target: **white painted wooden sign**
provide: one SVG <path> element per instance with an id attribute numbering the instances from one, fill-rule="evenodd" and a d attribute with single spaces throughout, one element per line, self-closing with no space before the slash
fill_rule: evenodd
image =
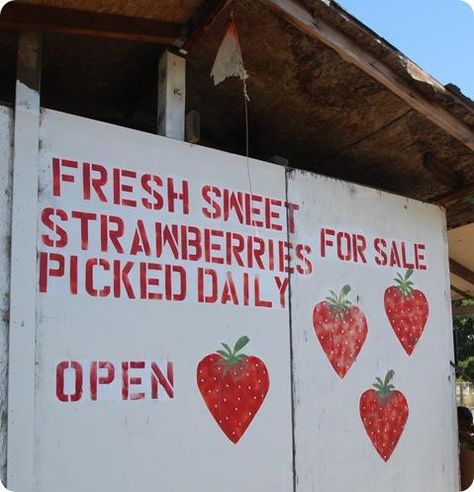
<path id="1" fill-rule="evenodd" d="M 313 276 L 291 276 L 291 290 L 295 417 L 296 471 L 300 490 L 343 491 L 350 490 L 437 491 L 457 491 L 457 440 L 453 386 L 454 378 L 450 365 L 452 342 L 445 221 L 443 212 L 437 207 L 324 177 L 293 171 L 288 178 L 288 200 L 304 204 L 292 242 L 307 242 L 311 244 L 315 266 Z"/>
<path id="2" fill-rule="evenodd" d="M 159 490 L 291 491 L 406 490 L 457 491 L 457 472 L 454 382 L 449 363 L 452 354 L 447 259 L 444 216 L 439 208 L 337 181 L 193 145 L 47 110 L 41 114 L 38 194 L 36 359 L 34 480 L 36 492 Z"/>

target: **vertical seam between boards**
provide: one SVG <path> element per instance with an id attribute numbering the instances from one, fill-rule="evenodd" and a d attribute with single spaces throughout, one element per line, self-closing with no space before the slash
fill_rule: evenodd
<path id="1" fill-rule="evenodd" d="M 288 309 L 289 331 L 290 361 L 290 378 L 291 400 L 291 421 L 292 443 L 292 472 L 293 492 L 296 492 L 297 475 L 296 474 L 296 444 L 295 437 L 296 433 L 295 424 L 295 394 L 294 371 L 293 335 L 292 322 L 292 277 L 290 268 L 288 268 Z M 289 244 L 290 242 L 289 217 L 289 211 L 287 206 L 286 208 L 287 246 L 287 266 L 290 267 L 291 261 Z M 288 176 L 293 170 L 290 168 L 285 168 L 285 199 L 288 204 Z"/>

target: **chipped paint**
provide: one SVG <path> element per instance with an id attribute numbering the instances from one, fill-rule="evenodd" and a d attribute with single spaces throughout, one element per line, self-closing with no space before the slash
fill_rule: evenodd
<path id="1" fill-rule="evenodd" d="M 6 478 L 7 440 L 7 412 L 8 404 L 7 400 L 8 378 L 8 357 L 9 293 L 10 271 L 11 211 L 12 163 L 12 138 L 13 112 L 8 108 L 0 106 L 0 255 L 1 259 L 0 264 L 0 478 L 3 484 Z"/>

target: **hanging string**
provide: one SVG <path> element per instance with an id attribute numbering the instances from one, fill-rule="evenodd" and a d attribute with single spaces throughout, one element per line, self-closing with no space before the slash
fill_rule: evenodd
<path id="1" fill-rule="evenodd" d="M 246 161 L 247 175 L 249 188 L 250 198 L 252 198 L 253 193 L 252 186 L 252 182 L 250 168 L 249 145 L 249 102 L 250 100 L 248 95 L 247 88 L 246 80 L 244 77 L 243 82 L 244 108 L 245 116 L 245 149 Z M 258 228 L 252 219 L 252 224 L 255 237 L 261 237 Z"/>
<path id="2" fill-rule="evenodd" d="M 250 194 L 252 194 L 251 178 L 250 174 L 249 151 L 249 124 L 248 105 L 249 99 L 246 85 L 246 81 L 244 78 L 243 83 L 244 100 L 245 120 L 245 146 L 247 170 L 248 180 L 249 184 Z"/>

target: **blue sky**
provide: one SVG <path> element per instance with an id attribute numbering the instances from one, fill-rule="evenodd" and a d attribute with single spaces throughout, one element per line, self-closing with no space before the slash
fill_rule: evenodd
<path id="1" fill-rule="evenodd" d="M 460 87 L 464 94 L 474 100 L 474 13 L 469 5 L 460 0 L 336 0 L 341 6 L 400 50 L 444 85 L 451 82 Z"/>

